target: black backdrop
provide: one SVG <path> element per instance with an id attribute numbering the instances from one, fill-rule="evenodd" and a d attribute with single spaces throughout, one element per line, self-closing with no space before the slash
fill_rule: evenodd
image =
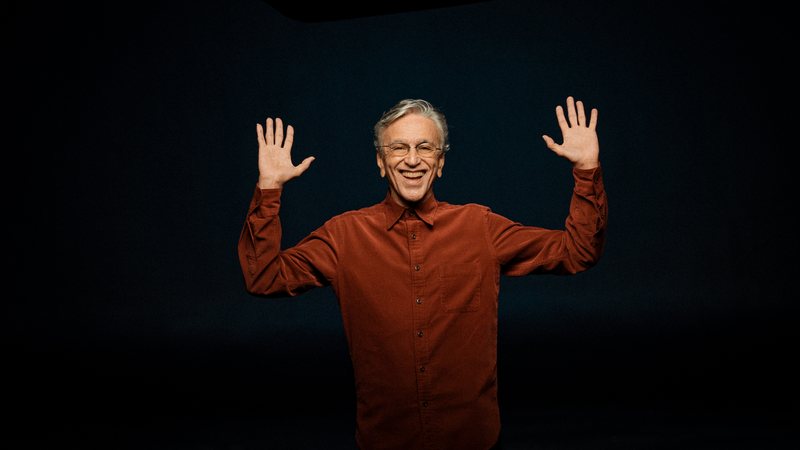
<path id="1" fill-rule="evenodd" d="M 450 121 L 452 149 L 436 196 L 452 203 L 478 202 L 526 224 L 560 228 L 566 215 L 571 186 L 569 164 L 547 151 L 539 135 L 560 136 L 552 109 L 570 94 L 600 110 L 599 132 L 610 210 L 607 250 L 599 266 L 575 277 L 504 278 L 501 291 L 499 384 L 507 448 L 782 448 L 794 439 L 797 409 L 795 253 L 792 118 L 785 108 L 796 86 L 784 45 L 792 30 L 781 25 L 787 14 L 768 2 L 747 4 L 675 2 L 488 1 L 414 11 L 384 11 L 340 4 L 322 9 L 301 3 L 273 6 L 258 0 L 13 4 L 5 20 L 7 90 L 6 199 L 10 271 L 3 337 L 7 394 L 4 408 L 13 414 L 3 438 L 35 446 L 49 440 L 121 448 L 349 448 L 354 440 L 352 375 L 335 298 L 327 288 L 291 300 L 262 300 L 245 294 L 234 249 L 257 174 L 254 123 L 278 115 L 296 127 L 295 159 L 316 155 L 312 169 L 286 187 L 283 199 L 284 244 L 290 246 L 334 214 L 380 201 L 386 189 L 374 164 L 370 129 L 382 112 L 403 97 L 426 98 L 443 109 Z"/>

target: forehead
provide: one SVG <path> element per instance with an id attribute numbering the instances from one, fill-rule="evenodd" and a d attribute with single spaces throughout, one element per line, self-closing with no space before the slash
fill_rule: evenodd
<path id="1" fill-rule="evenodd" d="M 435 142 L 440 140 L 440 135 L 439 130 L 435 122 L 431 119 L 418 114 L 408 114 L 393 122 L 382 132 L 382 140 L 386 142 L 407 141 L 405 142 L 416 141 L 424 141 Z"/>

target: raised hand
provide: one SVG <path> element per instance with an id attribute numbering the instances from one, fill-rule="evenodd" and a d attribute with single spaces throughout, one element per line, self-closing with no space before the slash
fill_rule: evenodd
<path id="1" fill-rule="evenodd" d="M 579 101 L 575 102 L 571 95 L 567 99 L 568 122 L 561 105 L 556 107 L 556 114 L 563 138 L 563 144 L 556 144 L 552 138 L 546 135 L 542 136 L 548 148 L 558 155 L 568 159 L 578 169 L 591 169 L 599 166 L 599 144 L 596 130 L 598 111 L 593 107 L 589 121 L 587 124 L 583 103 Z"/>
<path id="2" fill-rule="evenodd" d="M 259 173 L 258 188 L 263 189 L 270 189 L 281 188 L 285 183 L 306 171 L 315 157 L 306 157 L 298 166 L 293 165 L 291 158 L 291 152 L 294 130 L 291 125 L 287 126 L 285 139 L 282 120 L 277 118 L 273 129 L 273 119 L 269 117 L 266 121 L 266 131 L 261 124 L 256 124 L 258 143 L 258 163 Z"/>

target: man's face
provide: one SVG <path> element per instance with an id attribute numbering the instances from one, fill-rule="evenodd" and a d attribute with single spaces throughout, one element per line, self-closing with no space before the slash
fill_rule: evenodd
<path id="1" fill-rule="evenodd" d="M 444 164 L 444 154 L 440 151 L 426 157 L 420 156 L 415 147 L 424 142 L 430 143 L 437 147 L 442 147 L 441 136 L 435 123 L 430 119 L 417 114 L 409 114 L 395 121 L 384 130 L 381 137 L 380 145 L 389 145 L 399 143 L 407 144 L 412 147 L 406 156 L 395 156 L 384 146 L 377 155 L 377 161 L 381 176 L 388 178 L 391 195 L 395 202 L 405 207 L 409 207 L 431 195 L 433 182 L 436 177 L 441 177 Z"/>

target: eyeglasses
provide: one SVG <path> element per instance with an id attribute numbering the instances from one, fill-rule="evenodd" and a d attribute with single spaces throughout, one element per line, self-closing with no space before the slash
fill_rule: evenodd
<path id="1" fill-rule="evenodd" d="M 405 143 L 392 143 L 394 144 L 378 146 L 380 148 L 388 148 L 389 153 L 393 156 L 401 157 L 406 155 L 411 151 L 412 145 Z M 417 148 L 416 149 L 418 155 L 424 157 L 428 157 L 432 156 L 442 149 L 440 147 L 436 147 L 430 143 L 424 142 L 412 147 Z"/>

